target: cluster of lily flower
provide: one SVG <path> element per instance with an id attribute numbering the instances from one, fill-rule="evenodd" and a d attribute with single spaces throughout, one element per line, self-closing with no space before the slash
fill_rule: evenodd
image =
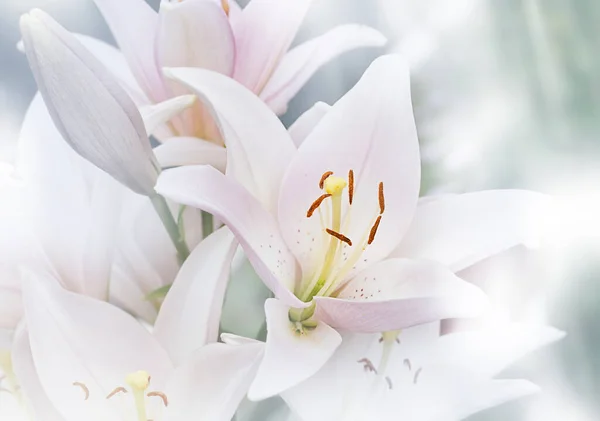
<path id="1" fill-rule="evenodd" d="M 0 301 L 2 388 L 13 396 L 25 419 L 59 421 L 155 420 L 252 420 L 256 403 L 280 395 L 287 410 L 270 415 L 272 420 L 459 420 L 479 411 L 537 391 L 537 387 L 525 380 L 495 378 L 509 365 L 528 352 L 561 338 L 562 333 L 550 327 L 503 322 L 481 328 L 459 329 L 452 319 L 479 318 L 490 313 L 487 294 L 461 277 L 461 272 L 496 254 L 537 238 L 534 216 L 549 205 L 547 196 L 520 190 L 489 191 L 419 198 L 420 172 L 419 146 L 412 111 L 408 69 L 400 57 L 391 54 L 375 60 L 354 87 L 332 106 L 318 102 L 286 130 L 277 116 L 320 66 L 351 48 L 383 46 L 385 38 L 372 28 L 345 24 L 294 48 L 289 49 L 311 0 L 253 0 L 243 9 L 233 1 L 205 0 L 163 1 L 158 14 L 142 0 L 96 0 L 121 49 L 67 31 L 45 13 L 36 9 L 21 18 L 22 44 L 40 91 L 30 106 L 22 128 L 15 172 L 2 175 L 3 268 Z M 233 272 L 245 258 L 273 295 L 264 302 L 265 330 L 254 337 L 239 336 L 221 326 L 224 297 Z M 235 309 L 242 316 L 256 310 L 249 304 Z"/>

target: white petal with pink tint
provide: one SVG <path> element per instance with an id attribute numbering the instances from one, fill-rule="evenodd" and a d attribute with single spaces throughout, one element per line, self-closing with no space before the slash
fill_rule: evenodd
<path id="1" fill-rule="evenodd" d="M 362 47 L 373 47 L 382 46 L 388 41 L 381 33 L 374 29 L 361 25 L 349 24 L 335 27 L 323 35 L 302 44 L 292 49 L 285 55 L 260 94 L 261 98 L 277 113 L 281 114 L 286 111 L 288 103 L 300 90 L 319 68 L 345 52 Z"/>
<path id="2" fill-rule="evenodd" d="M 315 317 L 336 328 L 356 332 L 372 333 L 396 330 L 447 318 L 463 318 L 480 316 L 489 303 L 484 293 L 477 287 L 460 279 L 444 267 L 434 262 L 405 260 L 401 259 L 388 259 L 372 266 L 357 275 L 336 298 L 315 297 L 317 304 Z"/>
<path id="3" fill-rule="evenodd" d="M 164 171 L 161 175 L 156 187 L 158 193 L 177 202 L 210 212 L 220 219 L 233 231 L 259 276 L 275 295 L 288 305 L 296 307 L 308 306 L 293 295 L 296 276 L 295 261 L 281 237 L 275 220 L 260 204 L 257 200 L 242 187 L 213 168 L 206 166 L 189 166 Z"/>
<path id="4" fill-rule="evenodd" d="M 153 102 L 158 102 L 167 99 L 161 73 L 156 63 L 154 42 L 158 21 L 158 14 L 143 0 L 93 0 L 104 17 L 139 84 Z"/>
<path id="5" fill-rule="evenodd" d="M 253 0 L 243 9 L 234 26 L 236 46 L 237 50 L 236 63 L 233 77 L 256 94 L 260 94 L 291 44 L 307 12 L 312 0 Z"/>
<path id="6" fill-rule="evenodd" d="M 183 264 L 162 305 L 154 326 L 153 334 L 168 352 L 173 362 L 177 365 L 181 363 L 197 349 L 208 343 L 216 342 L 218 338 L 219 324 L 225 292 L 228 283 L 232 257 L 238 245 L 229 228 L 223 227 L 206 238 L 197 246 Z"/>
<path id="7" fill-rule="evenodd" d="M 323 257 L 323 247 L 319 245 L 323 231 L 318 214 L 307 219 L 307 209 L 324 192 L 319 189 L 319 179 L 326 171 L 333 171 L 336 176 L 347 178 L 350 169 L 354 171 L 355 184 L 353 205 L 349 207 L 347 195 L 343 197 L 343 211 L 347 222 L 342 224 L 343 234 L 351 239 L 356 247 L 344 247 L 349 254 L 359 247 L 365 246 L 370 231 L 380 210 L 378 195 L 379 182 L 383 182 L 385 194 L 385 211 L 374 242 L 367 247 L 358 264 L 358 268 L 387 256 L 397 245 L 412 219 L 418 196 L 420 177 L 419 149 L 412 109 L 408 69 L 399 57 L 390 55 L 376 59 L 354 88 L 335 104 L 303 142 L 289 168 L 283 183 L 279 204 L 279 219 L 281 230 L 288 245 L 302 265 L 303 273 L 311 274 Z"/>
<path id="8" fill-rule="evenodd" d="M 305 112 L 289 127 L 288 132 L 297 147 L 299 147 L 306 138 L 318 124 L 331 108 L 332 107 L 323 102 L 317 102 L 315 105 Z"/>
<path id="9" fill-rule="evenodd" d="M 317 372 L 329 359 L 343 339 L 335 330 L 323 323 L 319 323 L 317 327 L 311 331 L 306 330 L 303 334 L 296 333 L 288 315 L 289 307 L 279 300 L 273 299 L 268 299 L 265 304 L 265 310 L 267 321 L 267 339 L 264 356 L 248 394 L 250 400 L 260 400 L 280 393 L 302 382 Z"/>
<path id="10" fill-rule="evenodd" d="M 225 172 L 227 159 L 227 152 L 226 148 L 209 141 L 193 137 L 173 137 L 165 140 L 161 145 L 154 148 L 154 154 L 162 168 L 189 165 L 210 165 L 222 172 Z"/>
<path id="11" fill-rule="evenodd" d="M 422 258 L 437 261 L 449 267 L 454 271 L 459 271 L 481 260 L 522 243 L 535 243 L 539 238 L 539 217 L 549 210 L 549 198 L 539 193 L 519 190 L 492 190 L 456 195 L 445 196 L 419 204 L 413 221 L 408 232 L 392 255 L 399 257 Z"/>
<path id="12" fill-rule="evenodd" d="M 228 155 L 227 174 L 235 179 L 257 198 L 259 199 L 265 208 L 275 214 L 280 184 L 286 169 L 295 151 L 295 147 L 283 125 L 267 106 L 258 98 L 242 86 L 226 76 L 200 69 L 183 68 L 165 69 L 165 74 L 191 88 L 211 110 L 216 119 L 226 144 Z"/>

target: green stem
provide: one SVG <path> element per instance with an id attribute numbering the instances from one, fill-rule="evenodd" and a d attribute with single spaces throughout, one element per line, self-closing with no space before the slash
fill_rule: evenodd
<path id="1" fill-rule="evenodd" d="M 186 260 L 190 253 L 188 246 L 180 235 L 178 226 L 172 214 L 164 197 L 156 195 L 149 197 L 167 232 L 177 251 L 179 263 L 181 264 Z"/>
<path id="2" fill-rule="evenodd" d="M 202 227 L 202 231 L 204 239 L 205 238 L 209 236 L 214 230 L 214 226 L 213 215 L 207 212 L 203 211 L 201 211 Z"/>

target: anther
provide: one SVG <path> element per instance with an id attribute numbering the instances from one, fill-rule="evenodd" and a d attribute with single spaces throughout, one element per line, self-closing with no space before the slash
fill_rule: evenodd
<path id="1" fill-rule="evenodd" d="M 323 194 L 317 199 L 312 204 L 307 212 L 307 218 L 310 218 L 316 210 L 326 198 L 331 197 L 331 194 Z"/>
<path id="2" fill-rule="evenodd" d="M 376 233 L 380 223 L 382 217 L 379 215 L 376 220 L 370 232 L 368 242 L 369 246 L 374 241 Z"/>
<path id="3" fill-rule="evenodd" d="M 221 4 L 224 11 L 227 16 L 229 16 L 230 8 L 229 1 L 227 0 L 221 0 Z"/>
<path id="4" fill-rule="evenodd" d="M 352 246 L 352 241 L 347 237 L 342 234 L 327 228 L 326 231 L 327 233 L 341 241 L 344 242 L 350 246 Z"/>
<path id="5" fill-rule="evenodd" d="M 392 381 L 391 381 L 390 377 L 386 376 L 385 379 L 390 390 L 393 389 Z"/>
<path id="6" fill-rule="evenodd" d="M 331 171 L 326 171 L 321 177 L 319 184 L 319 188 L 322 189 L 323 189 L 324 185 L 326 179 L 334 173 Z"/>
<path id="7" fill-rule="evenodd" d="M 404 359 L 403 364 L 407 367 L 410 372 L 412 369 L 411 363 L 409 359 Z"/>
<path id="8" fill-rule="evenodd" d="M 164 392 L 157 391 L 154 391 L 147 393 L 146 397 L 151 397 L 156 396 L 161 398 L 165 407 L 169 406 L 168 405 L 168 400 L 166 394 L 162 393 Z"/>
<path id="9" fill-rule="evenodd" d="M 415 373 L 413 380 L 413 384 L 417 384 L 418 379 L 420 374 L 422 370 L 422 368 L 419 368 Z"/>
<path id="10" fill-rule="evenodd" d="M 380 181 L 378 191 L 379 204 L 380 210 L 380 214 L 383 214 L 385 209 L 384 187 L 383 182 L 382 181 L 381 183 Z"/>
<path id="11" fill-rule="evenodd" d="M 85 394 L 84 400 L 86 400 L 88 399 L 90 394 L 89 390 L 86 385 L 80 382 L 73 382 L 72 385 L 80 387 L 84 392 Z"/>
<path id="12" fill-rule="evenodd" d="M 354 173 L 352 169 L 349 170 L 348 179 L 348 190 L 349 200 L 349 204 L 352 205 L 354 192 Z"/>
<path id="13" fill-rule="evenodd" d="M 106 399 L 109 399 L 118 393 L 124 393 L 124 394 L 128 393 L 127 390 L 123 387 L 117 387 L 108 395 L 107 395 Z"/>
<path id="14" fill-rule="evenodd" d="M 365 372 L 373 372 L 376 374 L 377 374 L 377 370 L 371 361 L 367 358 L 361 358 L 363 359 L 357 361 L 358 363 L 362 363 Z"/>

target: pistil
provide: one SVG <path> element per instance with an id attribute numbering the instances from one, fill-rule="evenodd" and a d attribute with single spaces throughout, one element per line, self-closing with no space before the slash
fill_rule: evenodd
<path id="1" fill-rule="evenodd" d="M 137 371 L 126 376 L 126 382 L 131 388 L 134 399 L 136 409 L 138 417 L 138 421 L 147 421 L 146 407 L 145 400 L 145 391 L 149 384 L 150 376 L 147 372 L 143 371 Z"/>

